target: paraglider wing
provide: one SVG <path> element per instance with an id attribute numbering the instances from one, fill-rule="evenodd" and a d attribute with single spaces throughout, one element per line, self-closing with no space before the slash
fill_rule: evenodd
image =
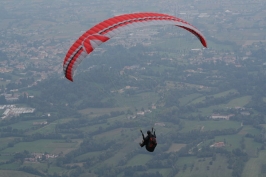
<path id="1" fill-rule="evenodd" d="M 63 69 L 65 76 L 68 80 L 73 81 L 73 76 L 76 68 L 85 57 L 89 54 L 97 47 L 119 33 L 123 31 L 146 26 L 157 25 L 174 25 L 182 28 L 189 31 L 197 37 L 200 41 L 204 47 L 207 47 L 207 43 L 204 37 L 199 30 L 187 22 L 183 20 L 173 16 L 165 14 L 155 13 L 135 13 L 131 14 L 126 14 L 114 17 L 101 22 L 90 29 L 80 36 L 70 48 L 67 53 L 65 57 L 63 65 Z"/>

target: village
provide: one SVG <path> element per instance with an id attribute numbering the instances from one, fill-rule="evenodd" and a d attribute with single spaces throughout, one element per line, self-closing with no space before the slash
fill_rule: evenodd
<path id="1" fill-rule="evenodd" d="M 29 162 L 39 162 L 44 161 L 49 159 L 53 159 L 58 157 L 58 155 L 46 153 L 31 153 L 31 155 L 32 157 L 25 158 L 24 161 Z"/>
<path id="2" fill-rule="evenodd" d="M 16 105 L 12 104 L 10 105 L 0 105 L 0 110 L 4 110 L 4 111 L 1 118 L 4 119 L 9 118 L 7 117 L 19 116 L 21 114 L 27 114 L 34 113 L 35 109 L 34 108 L 20 107 L 16 107 Z"/>
<path id="3" fill-rule="evenodd" d="M 28 31 L 23 31 L 14 24 L 11 29 L 1 29 L 0 32 L 1 36 L 8 36 L 17 35 L 22 37 L 14 40 L 2 37 L 0 41 L 0 50 L 8 60 L 4 59 L 0 59 L 0 73 L 11 73 L 18 70 L 24 78 L 23 73 L 29 73 L 33 65 L 35 67 L 34 74 L 39 79 L 47 78 L 47 75 L 55 72 L 60 73 L 62 72 L 61 63 L 68 48 L 74 41 L 78 34 L 67 33 L 64 29 L 58 30 L 52 30 L 56 24 L 53 23 L 47 27 L 40 23 L 37 28 L 34 28 Z M 200 29 L 204 32 L 213 33 L 218 30 L 226 31 L 227 27 L 233 25 L 225 19 L 238 19 L 235 21 L 249 20 L 252 13 L 256 13 L 252 9 L 248 10 L 235 8 L 230 6 L 226 9 L 209 12 L 200 11 L 195 9 L 192 2 L 186 5 L 182 4 L 177 4 L 173 7 L 169 7 L 166 3 L 160 3 L 160 11 L 170 11 L 166 12 L 179 17 L 185 20 L 192 21 L 196 19 L 201 21 L 202 24 L 206 24 L 212 21 L 220 26 L 220 29 L 212 28 Z M 144 46 L 150 46 L 158 39 L 159 31 L 164 30 L 165 27 L 154 27 L 150 28 L 137 29 L 133 31 L 126 32 L 114 37 L 110 43 L 106 44 L 108 46 L 121 45 L 127 47 L 132 47 L 140 44 Z M 234 52 L 230 52 L 225 50 L 216 57 L 217 53 L 212 46 L 206 50 L 199 48 L 192 48 L 191 51 L 195 53 L 193 57 L 189 58 L 190 62 L 194 63 L 214 61 L 215 62 L 221 60 L 227 63 L 232 63 L 239 67 L 242 67 L 238 63 Z M 247 59 L 251 54 L 246 45 L 254 45 L 262 39 L 259 34 L 260 33 L 259 29 L 254 28 L 254 34 L 252 39 L 243 39 L 242 47 L 243 55 L 243 59 Z M 74 9 L 73 18 L 78 16 L 82 13 L 88 13 L 88 9 L 81 9 L 78 11 Z M 178 30 L 174 35 L 172 31 L 164 33 L 164 36 L 176 36 L 181 32 Z M 84 30 L 79 32 L 83 32 L 93 24 L 97 23 L 96 19 L 86 27 L 80 26 L 78 27 Z M 125 13 L 115 9 L 110 11 L 113 16 Z M 100 47 L 93 53 L 96 55 L 104 52 L 104 48 Z M 232 29 L 236 31 L 242 30 L 240 31 L 244 33 L 246 29 L 243 27 L 236 27 Z M 254 23 L 259 23 L 263 21 L 263 18 L 256 17 L 258 18 L 253 19 Z M 9 79 L 0 76 L 0 81 L 6 83 Z M 59 23 L 62 24 L 72 23 L 70 21 L 66 20 Z M 203 7 L 208 6 L 207 2 L 200 5 Z M 242 14 L 246 14 L 246 17 L 238 17 Z M 95 2 L 94 6 L 99 6 L 101 5 Z M 48 35 L 48 31 L 52 31 L 52 35 Z M 175 58 L 169 57 L 169 60 Z M 210 35 L 210 39 L 214 37 Z M 198 3 L 196 0 L 193 3 Z M 185 35 L 182 32 L 180 35 Z M 212 57 L 207 57 L 211 54 Z"/>

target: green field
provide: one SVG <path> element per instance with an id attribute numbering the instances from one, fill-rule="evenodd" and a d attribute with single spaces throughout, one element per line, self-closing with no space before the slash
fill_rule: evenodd
<path id="1" fill-rule="evenodd" d="M 232 151 L 232 150 L 237 148 L 241 149 L 240 142 L 242 138 L 242 136 L 237 134 L 236 135 L 232 135 L 218 136 L 215 137 L 215 142 L 224 142 L 225 144 L 225 148 L 230 151 Z"/>
<path id="2" fill-rule="evenodd" d="M 78 111 L 83 114 L 89 115 L 92 117 L 100 116 L 106 114 L 117 111 L 122 111 L 126 112 L 129 109 L 134 112 L 135 112 L 135 109 L 141 110 L 142 108 L 147 109 L 150 105 L 151 107 L 151 103 L 155 103 L 158 99 L 159 98 L 157 94 L 153 92 L 144 92 L 146 93 L 141 93 L 133 96 L 129 96 L 131 95 L 125 97 L 124 95 L 117 95 L 115 99 L 117 100 L 118 107 L 112 108 L 89 108 L 81 110 Z"/>
<path id="3" fill-rule="evenodd" d="M 242 129 L 239 133 L 239 134 L 244 135 L 246 135 L 248 133 L 252 135 L 256 135 L 260 134 L 260 130 L 257 129 L 252 126 L 248 125 L 244 125 Z"/>
<path id="4" fill-rule="evenodd" d="M 200 97 L 192 101 L 191 104 L 197 104 L 203 102 L 204 102 L 204 101 L 206 97 L 205 96 L 201 96 L 203 97 Z"/>
<path id="5" fill-rule="evenodd" d="M 113 129 L 113 130 L 102 133 L 99 134 L 94 136 L 94 138 L 99 139 L 107 139 L 109 140 L 119 138 L 117 137 L 122 135 L 120 134 L 125 131 L 122 131 L 127 129 L 120 128 L 116 128 L 118 129 Z"/>
<path id="6" fill-rule="evenodd" d="M 186 146 L 186 144 L 178 144 L 174 143 L 169 147 L 168 151 L 165 151 L 169 153 L 170 152 L 178 152 L 181 148 Z"/>
<path id="7" fill-rule="evenodd" d="M 187 159 L 189 158 L 179 158 L 178 161 L 186 160 L 186 162 L 180 163 L 177 164 L 180 166 L 180 172 L 174 176 L 177 177 L 204 177 L 209 176 L 214 177 L 220 177 L 231 176 L 231 169 L 230 171 L 227 167 L 227 160 L 225 157 L 218 155 L 216 158 L 215 162 L 214 160 L 213 162 L 211 158 L 203 158 L 197 159 L 193 158 Z M 184 166 L 186 163 L 187 168 L 184 168 Z M 212 162 L 212 165 L 210 165 L 210 162 Z M 192 165 L 193 163 L 193 167 L 192 169 Z"/>
<path id="8" fill-rule="evenodd" d="M 15 138 L 11 137 L 7 137 L 9 138 L 0 138 L 0 143 L 1 141 L 0 146 L 0 148 L 4 148 L 7 147 L 8 143 L 13 141 Z"/>
<path id="9" fill-rule="evenodd" d="M 242 97 L 231 100 L 228 104 L 227 102 L 226 107 L 243 107 L 248 104 L 251 100 L 251 96 L 244 96 Z"/>
<path id="10" fill-rule="evenodd" d="M 266 151 L 264 150 L 265 151 L 260 151 L 259 156 L 256 158 L 250 158 L 248 162 L 246 164 L 242 174 L 243 177 L 249 177 L 253 176 L 260 177 L 264 177 L 265 175 L 266 174 L 261 174 L 262 166 L 266 164 L 265 162 L 266 156 Z"/>
<path id="11" fill-rule="evenodd" d="M 50 153 L 57 153 L 55 154 L 62 152 L 66 153 L 78 147 L 79 143 L 74 142 L 72 143 L 66 143 L 62 140 L 36 140 L 38 141 L 28 142 L 21 142 L 17 144 L 14 145 L 14 147 L 11 147 L 0 152 L 3 153 L 8 154 L 8 153 L 12 154 L 17 152 L 21 152 L 25 150 L 26 150 L 32 153 L 34 152 L 41 153 L 47 152 Z"/>
<path id="12" fill-rule="evenodd" d="M 38 129 L 31 132 L 29 133 L 32 134 L 39 133 L 43 134 L 54 133 L 55 131 L 55 129 L 56 123 L 52 123 L 48 124 Z"/>
<path id="13" fill-rule="evenodd" d="M 232 128 L 232 129 L 236 129 L 240 128 L 241 124 L 238 122 L 225 120 L 221 120 L 213 121 L 215 120 L 205 121 L 192 121 L 185 120 L 183 121 L 184 125 L 184 128 L 180 131 L 183 132 L 188 132 L 192 130 L 208 131 L 217 130 L 222 130 Z"/>
<path id="14" fill-rule="evenodd" d="M 41 120 L 43 119 L 38 119 L 38 120 L 22 121 L 19 122 L 11 125 L 9 126 L 13 128 L 13 129 L 24 130 L 29 129 L 29 131 L 32 127 L 36 127 L 36 126 L 32 124 L 35 122 L 42 122 L 46 121 L 45 119 Z"/>
<path id="15" fill-rule="evenodd" d="M 1 154 L 0 158 L 0 162 L 5 162 L 13 158 L 13 157 L 14 156 L 10 155 Z"/>
<path id="16" fill-rule="evenodd" d="M 106 123 L 102 124 L 98 124 L 93 126 L 87 126 L 77 129 L 80 130 L 86 133 L 90 133 L 96 131 L 100 129 L 107 128 L 109 125 Z"/>
<path id="17" fill-rule="evenodd" d="M 203 108 L 203 110 L 209 109 L 226 108 L 242 107 L 243 107 L 248 104 L 251 100 L 251 96 L 244 96 L 242 97 L 236 98 L 229 101 L 228 103 L 224 104 L 217 105 L 208 107 L 209 108 Z M 196 102 L 193 101 L 192 103 L 198 103 L 204 100 L 205 97 L 202 97 L 195 100 Z"/>
<path id="18" fill-rule="evenodd" d="M 224 92 L 221 92 L 217 94 L 211 95 L 215 98 L 218 98 L 226 96 L 231 93 L 237 93 L 236 89 L 232 89 Z"/>
<path id="19" fill-rule="evenodd" d="M 0 170 L 0 173 L 1 177 L 41 177 L 37 175 L 34 175 L 20 171 L 3 170 Z"/>
<path id="20" fill-rule="evenodd" d="M 181 106 L 185 105 L 198 98 L 202 95 L 200 94 L 197 93 L 193 94 L 187 95 L 179 99 L 180 103 L 180 105 L 183 105 Z"/>
<path id="21" fill-rule="evenodd" d="M 154 169 L 149 169 L 145 172 L 150 173 L 157 173 L 157 172 L 164 176 L 169 176 L 169 174 L 172 170 L 172 168 L 156 168 Z"/>
<path id="22" fill-rule="evenodd" d="M 35 163 L 29 162 L 24 162 L 23 166 L 27 166 L 32 167 L 35 169 L 39 170 L 40 171 L 45 171 L 47 170 L 49 174 L 54 174 L 55 172 L 61 174 L 67 171 L 68 170 L 66 170 L 63 168 L 53 166 L 49 166 L 49 169 L 46 163 L 39 163 L 33 162 Z"/>
<path id="23" fill-rule="evenodd" d="M 128 161 L 126 165 L 129 166 L 145 165 L 150 159 L 151 161 L 152 155 L 144 154 L 140 154 L 133 157 L 133 158 Z"/>
<path id="24" fill-rule="evenodd" d="M 158 99 L 160 97 L 156 94 L 158 93 L 150 92 L 144 92 L 146 93 L 142 93 L 132 96 L 126 96 L 128 97 L 122 96 L 117 95 L 116 99 L 118 103 L 118 105 L 123 106 L 125 106 L 131 108 L 131 109 L 136 107 L 139 111 L 142 107 L 143 108 L 147 109 L 150 105 L 151 103 L 155 103 Z"/>
<path id="25" fill-rule="evenodd" d="M 194 162 L 195 161 L 198 159 L 194 156 L 189 156 L 191 157 L 182 157 L 178 158 L 177 162 L 176 163 L 177 166 L 181 168 L 182 167 L 186 164 L 187 166 L 191 166 Z"/>
<path id="26" fill-rule="evenodd" d="M 253 139 L 249 138 L 245 138 L 245 146 L 246 152 L 249 156 L 250 157 L 258 157 L 258 148 L 259 150 L 262 146 L 261 143 L 255 142 Z"/>
<path id="27" fill-rule="evenodd" d="M 96 151 L 94 152 L 90 152 L 79 156 L 75 158 L 75 159 L 79 161 L 83 161 L 87 159 L 88 158 L 96 157 L 105 152 L 100 151 Z"/>
<path id="28" fill-rule="evenodd" d="M 11 164 L 10 163 L 1 165 L 0 168 L 0 170 L 14 170 L 14 171 L 18 169 L 19 168 L 21 164 L 17 162 Z"/>
<path id="29" fill-rule="evenodd" d="M 215 105 L 203 108 L 200 108 L 199 110 L 201 115 L 206 116 L 210 116 L 213 112 L 214 109 L 225 109 L 239 107 L 243 107 L 248 104 L 251 100 L 251 96 L 244 96 L 242 97 L 230 100 L 227 104 L 223 104 Z M 202 99 L 205 97 L 203 97 L 196 99 L 197 103 L 204 100 Z M 191 102 L 194 103 L 194 102 L 195 101 Z"/>

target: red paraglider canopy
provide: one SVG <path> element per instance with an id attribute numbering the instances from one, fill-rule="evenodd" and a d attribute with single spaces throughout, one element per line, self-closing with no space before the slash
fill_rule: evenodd
<path id="1" fill-rule="evenodd" d="M 123 31 L 146 26 L 157 25 L 174 25 L 182 28 L 190 32 L 196 36 L 200 41 L 204 47 L 207 47 L 207 43 L 204 37 L 199 30 L 187 22 L 179 18 L 170 15 L 158 13 L 134 13 L 130 14 L 126 14 L 114 17 L 101 22 L 90 29 L 80 36 L 70 48 L 67 53 L 63 64 L 63 68 L 65 76 L 68 80 L 73 81 L 73 76 L 76 68 L 83 59 L 89 54 L 97 47 L 119 33 Z"/>

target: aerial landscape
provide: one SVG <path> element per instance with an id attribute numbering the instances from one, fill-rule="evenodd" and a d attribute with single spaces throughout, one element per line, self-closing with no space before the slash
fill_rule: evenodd
<path id="1" fill-rule="evenodd" d="M 81 0 L 1 0 L 0 5 L 0 177 L 7 177 L 131 177 L 266 177 L 266 17 L 266 0 L 261 0 L 200 0 L 135 0 L 131 1 L 121 0 L 89 0 L 85 1 Z M 77 67 L 73 82 L 64 64 L 70 48 L 77 39 L 95 25 L 107 19 L 133 13 L 152 12 L 180 18 L 197 28 L 207 40 L 207 48 L 203 44 L 203 40 L 192 31 L 171 25 L 160 25 L 144 26 L 121 31 L 110 39 L 94 49 Z M 139 146 L 143 139 L 140 130 L 146 135 L 147 130 L 156 130 L 157 145 L 153 153 Z"/>

